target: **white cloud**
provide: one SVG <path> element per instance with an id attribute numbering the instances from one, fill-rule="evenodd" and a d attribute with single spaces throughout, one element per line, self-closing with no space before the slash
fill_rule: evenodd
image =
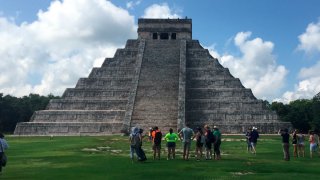
<path id="1" fill-rule="evenodd" d="M 249 39 L 251 36 L 251 32 L 239 32 L 234 39 L 234 43 L 236 47 L 240 50 L 242 56 L 238 57 L 228 53 L 221 55 L 213 48 L 209 47 L 211 55 L 219 59 L 219 60 L 223 66 L 229 68 L 232 75 L 240 79 L 244 86 L 251 89 L 256 97 L 264 99 L 271 100 L 279 95 L 281 89 L 284 85 L 288 71 L 285 67 L 281 65 L 277 65 L 275 56 L 273 52 L 274 43 L 267 41 L 263 41 L 261 38 Z"/>
<path id="2" fill-rule="evenodd" d="M 283 94 L 281 98 L 277 99 L 277 101 L 281 101 L 287 103 L 294 100 L 299 99 L 309 99 L 313 97 L 320 92 L 320 60 L 314 65 L 307 68 L 305 67 L 300 70 L 298 77 L 299 81 L 294 87 L 294 91 L 288 91 Z M 302 34 L 298 36 L 300 43 L 298 46 L 298 49 L 303 51 L 308 54 L 313 53 L 320 53 L 320 19 L 317 23 L 311 23 L 307 26 L 306 31 Z"/>
<path id="3" fill-rule="evenodd" d="M 288 91 L 283 94 L 282 98 L 278 99 L 278 101 L 282 101 L 283 102 L 288 103 L 291 101 L 298 99 L 308 99 L 313 98 L 316 94 L 320 92 L 320 73 L 319 75 L 320 69 L 320 61 L 318 61 L 315 65 L 308 68 L 302 68 L 299 73 L 299 79 L 300 79 L 299 83 L 295 85 L 294 91 Z"/>
<path id="4" fill-rule="evenodd" d="M 134 9 L 134 7 L 139 5 L 140 3 L 141 5 L 142 0 L 137 0 L 139 1 L 130 1 L 126 3 L 126 8 L 129 9 Z"/>
<path id="5" fill-rule="evenodd" d="M 315 52 L 320 52 L 320 21 L 319 19 L 318 23 L 310 23 L 307 28 L 305 32 L 298 37 L 300 42 L 298 49 L 302 50 L 308 53 Z"/>
<path id="6" fill-rule="evenodd" d="M 149 7 L 145 9 L 144 13 L 143 18 L 181 18 L 181 15 L 179 15 L 178 11 L 171 10 L 168 5 L 169 4 L 164 3 L 162 4 L 154 4 Z"/>
<path id="7" fill-rule="evenodd" d="M 35 93 L 46 95 L 50 93 L 61 95 L 66 87 L 74 87 L 79 77 L 86 77 L 91 69 L 93 65 L 100 66 L 105 57 L 112 57 L 117 47 L 124 45 L 127 39 L 136 38 L 136 26 L 134 23 L 134 17 L 130 15 L 127 11 L 114 5 L 110 1 L 100 0 L 80 0 L 78 1 L 68 0 L 52 2 L 47 11 L 39 11 L 37 20 L 30 23 L 15 24 L 14 21 L 4 17 L 0 17 L 0 56 L 1 60 L 0 69 L 1 73 L 0 80 L 0 92 L 20 96 Z"/>

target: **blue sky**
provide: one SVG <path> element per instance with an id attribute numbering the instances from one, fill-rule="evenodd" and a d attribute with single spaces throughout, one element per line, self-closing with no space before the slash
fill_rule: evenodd
<path id="1" fill-rule="evenodd" d="M 132 1 L 128 0 L 111 1 L 99 0 L 62 0 L 58 1 L 40 0 L 0 0 L 0 58 L 2 62 L 0 66 L 0 92 L 20 96 L 32 93 L 61 95 L 66 87 L 74 87 L 79 77 L 86 77 L 94 66 L 99 67 L 103 61 L 104 57 L 112 57 L 116 49 L 124 46 L 127 39 L 136 38 L 137 19 L 142 17 L 151 18 L 182 18 L 186 16 L 193 20 L 193 39 L 198 39 L 203 46 L 208 49 L 214 57 L 218 58 L 221 64 L 229 69 L 234 76 L 240 78 L 245 87 L 251 88 L 257 98 L 287 102 L 302 98 L 311 98 L 320 91 L 320 36 L 320 0 L 214 0 L 191 1 L 173 0 L 169 1 L 137 0 Z"/>

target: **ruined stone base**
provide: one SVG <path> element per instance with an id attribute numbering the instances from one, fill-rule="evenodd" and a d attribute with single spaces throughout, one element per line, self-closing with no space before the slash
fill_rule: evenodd
<path id="1" fill-rule="evenodd" d="M 87 123 L 81 122 L 83 123 L 75 122 L 77 123 L 69 122 L 30 122 L 26 123 L 24 122 L 18 124 L 15 131 L 15 135 L 32 135 L 36 136 L 53 135 L 65 136 L 66 135 L 70 136 L 75 135 L 79 136 L 84 135 L 102 135 L 120 133 L 123 127 L 123 123 Z"/>

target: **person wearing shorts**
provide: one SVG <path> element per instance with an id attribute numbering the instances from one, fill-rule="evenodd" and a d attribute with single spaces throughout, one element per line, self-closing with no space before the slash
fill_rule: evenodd
<path id="1" fill-rule="evenodd" d="M 173 133 L 173 129 L 171 127 L 169 130 L 169 133 L 166 134 L 164 138 L 167 142 L 167 146 L 168 150 L 167 160 L 171 159 L 175 159 L 175 152 L 176 142 L 178 139 L 179 138 L 177 134 L 175 133 Z"/>
<path id="2" fill-rule="evenodd" d="M 189 153 L 191 145 L 192 140 L 194 133 L 194 132 L 186 123 L 186 126 L 179 132 L 179 136 L 182 141 L 183 145 L 183 158 L 184 160 L 188 160 L 189 158 Z"/>
<path id="3" fill-rule="evenodd" d="M 310 158 L 313 158 L 313 155 L 316 151 L 317 153 L 317 147 L 316 138 L 314 132 L 315 131 L 309 131 L 310 137 L 309 135 L 310 149 Z"/>

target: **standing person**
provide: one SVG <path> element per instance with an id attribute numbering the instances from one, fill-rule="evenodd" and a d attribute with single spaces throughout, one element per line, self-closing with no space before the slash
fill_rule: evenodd
<path id="1" fill-rule="evenodd" d="M 204 126 L 205 134 L 204 132 L 205 138 L 205 142 L 206 156 L 206 160 L 211 160 L 212 158 L 212 143 L 214 143 L 214 137 L 212 132 L 211 131 L 209 126 L 207 125 Z"/>
<path id="2" fill-rule="evenodd" d="M 216 125 L 215 127 L 214 125 L 214 129 L 213 133 L 215 141 L 214 144 L 214 159 L 219 160 L 221 159 L 220 149 L 221 141 L 221 133 Z"/>
<path id="3" fill-rule="evenodd" d="M 148 135 L 148 139 L 151 143 L 152 141 L 152 136 L 153 128 L 150 127 L 149 130 Z"/>
<path id="4" fill-rule="evenodd" d="M 191 145 L 192 138 L 194 134 L 194 132 L 191 128 L 190 129 L 188 124 L 186 124 L 184 128 L 179 132 L 179 136 L 182 141 L 183 145 L 183 158 L 184 160 L 188 160 L 189 158 L 189 153 Z"/>
<path id="5" fill-rule="evenodd" d="M 304 141 L 305 143 L 305 138 L 303 134 L 302 135 L 301 131 L 298 131 L 297 137 L 298 153 L 298 157 L 305 157 L 305 145 Z"/>
<path id="6" fill-rule="evenodd" d="M 252 148 L 251 143 L 249 139 L 250 139 L 250 135 L 252 131 L 252 129 L 253 128 L 249 127 L 245 135 L 246 139 L 247 146 L 247 150 L 248 154 L 250 152 L 252 152 Z"/>
<path id="7" fill-rule="evenodd" d="M 292 134 L 292 138 L 293 152 L 293 156 L 296 157 L 297 157 L 297 140 L 298 142 L 297 137 L 297 131 L 299 130 L 295 129 Z"/>
<path id="8" fill-rule="evenodd" d="M 145 155 L 144 156 L 144 157 L 142 156 L 144 153 L 141 155 L 142 147 L 142 139 L 141 130 L 137 127 L 132 127 L 130 137 L 129 135 L 130 149 L 130 157 L 133 162 L 134 158 L 134 153 L 136 153 L 137 157 L 138 160 L 142 161 L 146 160 Z"/>
<path id="9" fill-rule="evenodd" d="M 5 154 L 5 150 L 8 149 L 9 145 L 8 147 L 7 141 L 4 138 L 4 136 L 1 132 L 0 135 L 0 175 L 2 172 L 2 167 L 5 167 L 6 165 L 6 159 L 3 158 L 6 157 Z M 4 162 L 1 160 L 5 160 Z"/>
<path id="10" fill-rule="evenodd" d="M 173 129 L 171 127 L 169 130 L 169 133 L 166 134 L 164 138 L 167 142 L 167 146 L 168 150 L 167 160 L 171 159 L 175 159 L 175 152 L 176 142 L 179 138 L 177 134 L 175 133 L 173 133 Z M 170 156 L 171 154 L 171 158 Z"/>
<path id="11" fill-rule="evenodd" d="M 196 149 L 195 154 L 196 152 L 196 157 L 197 161 L 200 161 L 202 159 L 203 151 L 203 146 L 205 142 L 205 138 L 202 130 L 199 126 L 197 129 L 197 133 L 195 134 L 196 142 Z"/>
<path id="12" fill-rule="evenodd" d="M 284 156 L 284 160 L 288 161 L 290 160 L 289 147 L 289 140 L 290 136 L 288 132 L 288 129 L 282 129 L 284 130 L 279 130 L 278 135 L 279 133 L 282 137 L 283 150 Z"/>
<path id="13" fill-rule="evenodd" d="M 251 145 L 252 151 L 255 155 L 256 154 L 256 150 L 257 140 L 259 138 L 259 134 L 256 127 L 253 127 L 251 132 L 249 136 L 250 136 L 249 139 Z"/>
<path id="14" fill-rule="evenodd" d="M 310 137 L 309 135 L 310 150 L 310 158 L 313 158 L 313 152 L 314 154 L 317 150 L 316 137 L 314 131 L 309 130 L 311 131 L 309 131 Z"/>
<path id="15" fill-rule="evenodd" d="M 153 151 L 153 160 L 155 160 L 157 155 L 158 160 L 160 160 L 161 145 L 162 135 L 161 131 L 159 130 L 157 126 L 155 127 L 154 128 L 154 129 L 152 133 L 153 143 L 153 147 L 152 145 Z"/>

